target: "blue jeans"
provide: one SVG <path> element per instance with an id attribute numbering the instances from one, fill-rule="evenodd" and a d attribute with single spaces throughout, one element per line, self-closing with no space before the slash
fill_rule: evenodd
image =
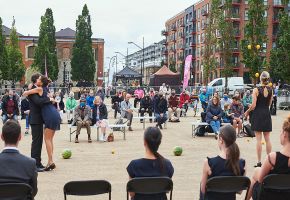
<path id="1" fill-rule="evenodd" d="M 8 120 L 8 116 L 4 114 L 2 117 L 3 124 Z M 13 115 L 12 119 L 16 121 L 18 121 L 18 116 L 17 115 Z"/>
<path id="2" fill-rule="evenodd" d="M 158 123 L 158 124 L 162 124 L 166 122 L 168 118 L 166 113 L 163 113 L 163 117 L 159 116 L 161 115 L 157 113 L 155 113 L 155 117 Z"/>
<path id="3" fill-rule="evenodd" d="M 29 129 L 29 115 L 25 115 L 26 123 L 26 129 Z"/>
<path id="4" fill-rule="evenodd" d="M 220 128 L 220 121 L 210 121 L 210 125 L 212 128 L 215 134 L 217 134 L 219 132 Z"/>

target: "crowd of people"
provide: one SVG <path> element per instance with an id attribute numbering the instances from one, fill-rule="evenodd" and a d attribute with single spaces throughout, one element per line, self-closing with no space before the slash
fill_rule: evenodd
<path id="1" fill-rule="evenodd" d="M 270 133 L 272 129 L 272 123 L 271 114 L 276 114 L 277 91 L 268 85 L 270 78 L 269 73 L 263 72 L 260 77 L 260 86 L 252 91 L 248 90 L 244 92 L 236 91 L 231 97 L 228 92 L 224 92 L 222 96 L 217 92 L 209 95 L 207 89 L 202 87 L 200 91 L 192 91 L 191 95 L 184 89 L 178 97 L 174 89 L 169 89 L 164 83 L 157 92 L 152 88 L 147 92 L 139 87 L 135 90 L 133 96 L 125 91 L 121 90 L 111 97 L 111 107 L 114 111 L 114 118 L 127 119 L 128 130 L 132 131 L 134 110 L 140 114 L 140 123 L 143 123 L 147 114 L 151 117 L 150 122 L 155 124 L 145 130 L 144 135 L 145 158 L 134 160 L 128 165 L 127 170 L 130 179 L 138 177 L 156 177 L 161 176 L 172 177 L 174 173 L 174 168 L 170 161 L 158 153 L 158 149 L 161 144 L 163 124 L 168 120 L 173 123 L 179 123 L 181 117 L 185 117 L 189 109 L 193 109 L 195 115 L 200 112 L 202 120 L 208 123 L 215 135 L 220 151 L 218 156 L 205 160 L 201 177 L 200 192 L 200 199 L 204 199 L 207 180 L 212 177 L 223 176 L 246 176 L 246 159 L 240 158 L 240 151 L 236 141 L 242 130 L 244 121 L 249 119 L 252 129 L 255 133 L 256 138 L 257 160 L 256 168 L 252 178 L 252 182 L 247 199 L 257 199 L 261 182 L 267 174 L 289 174 L 290 170 L 289 162 L 290 154 L 290 116 L 284 121 L 280 137 L 282 148 L 280 152 L 272 152 L 272 145 L 270 139 Z M 62 94 L 57 92 L 53 94 L 49 91 L 48 86 L 50 82 L 48 78 L 39 74 L 34 74 L 31 80 L 31 84 L 21 97 L 11 90 L 2 99 L 1 105 L 3 125 L 1 137 L 5 144 L 5 148 L 0 155 L 0 163 L 1 167 L 0 174 L 0 181 L 9 178 L 15 169 L 20 171 L 14 181 L 30 184 L 33 190 L 33 195 L 37 194 L 37 172 L 54 170 L 56 166 L 53 159 L 53 139 L 56 131 L 60 130 L 63 119 L 63 114 L 67 113 L 68 123 L 76 126 L 76 132 L 75 143 L 79 143 L 79 135 L 82 127 L 87 128 L 88 142 L 91 143 L 91 125 L 99 126 L 101 132 L 99 140 L 106 141 L 109 129 L 108 111 L 103 90 L 100 88 L 95 92 L 91 90 L 79 95 L 80 99 L 76 100 L 74 93 L 70 92 L 66 99 Z M 25 134 L 28 134 L 30 127 L 32 136 L 31 159 L 19 153 L 18 146 L 21 136 L 21 128 L 18 122 L 19 115 L 26 120 Z M 134 200 L 146 198 L 155 199 L 166 199 L 164 194 L 147 195 L 131 194 Z M 43 136 L 45 143 L 48 157 L 47 166 L 42 166 L 41 153 Z M 267 157 L 262 164 L 262 136 L 265 140 Z M 219 195 L 225 199 L 233 199 L 234 193 L 227 194 L 213 194 L 216 198 Z M 7 162 L 13 158 L 15 162 Z M 129 102 L 134 97 L 134 103 Z M 12 153 L 18 156 L 11 157 Z M 275 113 L 269 111 L 275 109 Z M 18 166 L 23 166 L 20 170 Z"/>

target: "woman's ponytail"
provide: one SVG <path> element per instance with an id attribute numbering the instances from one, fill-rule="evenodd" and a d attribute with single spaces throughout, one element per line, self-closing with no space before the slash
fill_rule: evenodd
<path id="1" fill-rule="evenodd" d="M 234 143 L 228 146 L 227 159 L 227 167 L 231 169 L 233 171 L 234 175 L 238 176 L 241 175 L 239 163 L 240 153 L 240 151 L 238 146 L 235 141 Z"/>

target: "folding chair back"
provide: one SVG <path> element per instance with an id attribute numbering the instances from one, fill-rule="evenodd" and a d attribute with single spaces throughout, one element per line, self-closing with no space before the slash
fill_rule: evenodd
<path id="1" fill-rule="evenodd" d="M 31 186 L 28 185 L 23 183 L 3 183 L 1 184 L 0 185 L 0 199 L 25 199 L 32 200 L 32 190 Z"/>
<path id="2" fill-rule="evenodd" d="M 286 174 L 273 174 L 265 177 L 261 186 L 260 194 L 259 195 L 259 199 L 267 200 L 270 199 L 278 199 L 280 200 L 289 199 L 290 193 L 290 175 Z"/>
<path id="3" fill-rule="evenodd" d="M 108 193 L 109 195 L 109 200 L 111 199 L 111 185 L 108 181 L 102 180 L 90 180 L 88 181 L 73 181 L 69 182 L 64 185 L 64 198 L 65 200 L 67 199 L 66 196 L 68 195 L 83 196 L 87 196 L 103 194 Z"/>
<path id="4" fill-rule="evenodd" d="M 156 194 L 160 194 L 170 192 L 170 200 L 172 199 L 172 197 L 173 183 L 171 179 L 167 177 L 144 177 L 140 178 L 134 178 L 130 180 L 127 184 L 127 200 L 129 200 L 129 192 L 133 192 L 139 194 L 148 194 L 146 195 L 152 194 L 152 195 Z"/>
<path id="5" fill-rule="evenodd" d="M 244 176 L 218 176 L 220 177 L 215 177 L 211 178 L 207 181 L 206 186 L 205 199 L 209 200 L 214 197 L 214 199 L 236 199 L 236 193 L 240 191 L 247 190 L 247 194 L 251 182 L 249 178 Z"/>

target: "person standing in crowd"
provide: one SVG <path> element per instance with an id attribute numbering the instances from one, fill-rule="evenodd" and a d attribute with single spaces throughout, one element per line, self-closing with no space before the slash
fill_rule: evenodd
<path id="1" fill-rule="evenodd" d="M 88 106 L 92 109 L 94 105 L 94 98 L 95 100 L 94 92 L 95 91 L 91 90 L 90 89 L 89 96 L 86 97 L 86 102 Z"/>
<path id="2" fill-rule="evenodd" d="M 257 167 L 254 172 L 251 182 L 251 186 L 248 193 L 247 200 L 248 200 L 252 197 L 253 200 L 263 199 L 266 197 L 262 197 L 258 198 L 259 196 L 261 183 L 262 183 L 264 178 L 268 175 L 273 174 L 290 174 L 290 169 L 289 165 L 290 157 L 290 115 L 289 115 L 284 122 L 282 126 L 282 130 L 280 134 L 280 143 L 282 146 L 281 150 L 276 152 L 271 152 L 264 161 L 262 167 Z M 266 199 L 281 199 L 276 196 L 270 196 L 270 197 Z M 289 198 L 289 193 L 288 196 Z"/>
<path id="3" fill-rule="evenodd" d="M 167 88 L 165 83 L 164 83 L 160 86 L 159 91 L 160 93 L 161 91 L 164 95 L 167 91 Z"/>
<path id="4" fill-rule="evenodd" d="M 182 90 L 184 91 L 180 94 L 179 103 L 179 107 L 181 110 L 180 117 L 183 113 L 184 115 L 185 116 L 188 110 L 189 96 L 190 95 L 188 95 L 186 90 Z"/>
<path id="5" fill-rule="evenodd" d="M 244 112 L 244 108 L 241 102 L 240 101 L 239 97 L 235 96 L 233 98 L 233 102 L 230 108 L 232 114 L 233 112 L 232 118 L 233 116 L 233 127 L 239 131 L 237 131 L 237 135 L 238 137 L 240 133 L 242 128 L 243 118 Z"/>
<path id="6" fill-rule="evenodd" d="M 56 92 L 54 96 L 55 103 L 54 105 L 58 111 L 61 119 L 61 123 L 62 123 L 63 117 L 63 113 L 65 112 L 63 112 L 65 108 L 62 96 L 60 92 Z"/>
<path id="7" fill-rule="evenodd" d="M 30 109 L 29 102 L 26 96 L 22 96 L 21 105 L 21 113 L 22 119 L 25 119 L 26 123 L 25 135 L 28 135 L 29 131 L 29 115 Z"/>
<path id="8" fill-rule="evenodd" d="M 154 106 L 156 110 L 155 111 L 155 115 L 157 122 L 156 127 L 160 127 L 158 128 L 163 129 L 162 124 L 165 123 L 168 118 L 166 113 L 167 111 L 167 101 L 164 96 L 162 92 L 159 92 L 159 96 L 157 100 L 156 98 L 155 104 L 157 104 Z"/>
<path id="9" fill-rule="evenodd" d="M 230 99 L 228 93 L 229 92 L 224 92 L 223 98 L 222 98 L 220 102 L 221 103 L 221 107 L 223 110 L 226 104 L 231 105 L 232 103 L 231 97 Z"/>
<path id="10" fill-rule="evenodd" d="M 208 105 L 208 102 L 209 98 L 206 91 L 206 88 L 203 88 L 201 94 L 199 96 L 199 100 L 200 100 L 203 111 L 203 112 L 207 112 L 206 111 Z"/>
<path id="11" fill-rule="evenodd" d="M 155 95 L 155 93 L 154 88 L 150 88 L 149 95 L 152 101 L 153 101 L 153 99 Z"/>
<path id="12" fill-rule="evenodd" d="M 13 91 L 11 90 L 9 90 L 8 96 L 7 96 L 3 99 L 2 108 L 2 120 L 4 124 L 8 119 L 13 119 L 17 121 L 18 121 L 19 111 L 18 103 L 15 96 Z"/>
<path id="13" fill-rule="evenodd" d="M 168 109 L 169 117 L 168 115 L 169 119 L 169 123 L 170 122 L 172 121 L 172 117 L 176 114 L 177 118 L 177 122 L 180 122 L 179 117 L 180 117 L 181 109 L 178 107 L 179 103 L 179 99 L 177 95 L 176 97 L 176 93 L 174 89 L 171 91 L 171 95 L 168 100 L 169 107 Z"/>
<path id="14" fill-rule="evenodd" d="M 246 171 L 245 168 L 245 160 L 240 158 L 240 151 L 238 146 L 236 143 L 236 133 L 234 129 L 231 125 L 227 125 L 222 127 L 218 136 L 218 145 L 220 152 L 218 156 L 210 158 L 208 158 L 204 161 L 202 177 L 200 187 L 201 187 L 200 200 L 204 200 L 204 195 L 206 190 L 206 186 L 207 180 L 213 177 L 226 176 L 244 176 Z M 232 199 L 236 199 L 236 193 L 220 193 L 210 192 L 207 194 L 208 199 L 226 199 L 224 200 Z"/>
<path id="15" fill-rule="evenodd" d="M 108 114 L 106 105 L 104 104 L 103 103 L 100 96 L 96 96 L 94 102 L 94 106 L 92 110 L 92 125 L 95 125 L 101 129 L 101 134 L 99 140 L 105 142 L 106 140 L 106 131 L 108 128 Z"/>
<path id="16" fill-rule="evenodd" d="M 140 159 L 132 160 L 127 167 L 127 171 L 129 176 L 129 179 L 141 177 L 162 177 L 160 176 L 172 178 L 174 173 L 174 169 L 170 161 L 166 159 L 161 155 L 157 152 L 162 141 L 162 136 L 161 132 L 158 128 L 152 127 L 148 127 L 144 133 L 144 137 L 145 157 Z M 166 193 L 156 194 L 140 194 L 130 193 L 131 198 L 138 200 L 142 199 L 159 200 L 163 200 L 167 199 Z"/>
<path id="17" fill-rule="evenodd" d="M 148 116 L 152 117 L 152 101 L 149 95 L 149 94 L 148 92 L 145 96 L 145 97 L 142 98 L 140 102 L 140 108 L 139 113 L 140 111 L 140 116 L 143 117 L 146 112 L 150 115 Z M 152 123 L 152 119 L 150 118 L 149 120 L 151 124 Z M 140 122 L 143 123 L 143 119 L 140 119 Z"/>
<path id="18" fill-rule="evenodd" d="M 79 143 L 78 137 L 80 133 L 82 127 L 84 127 L 87 129 L 88 139 L 88 143 L 90 143 L 92 142 L 91 137 L 91 127 L 90 127 L 92 123 L 91 120 L 91 109 L 86 103 L 86 99 L 83 97 L 81 97 L 79 106 L 77 106 L 74 112 L 74 122 L 72 123 L 73 125 L 75 121 L 76 127 L 77 125 L 76 134 L 75 143 Z"/>
<path id="19" fill-rule="evenodd" d="M 245 112 L 245 117 L 249 116 L 250 112 L 252 112 L 251 121 L 251 125 L 252 129 L 255 133 L 256 138 L 257 142 L 256 147 L 257 151 L 257 155 L 258 161 L 256 167 L 261 167 L 262 144 L 262 134 L 263 134 L 266 144 L 266 151 L 268 155 L 272 151 L 272 147 L 270 139 L 270 133 L 272 130 L 272 123 L 271 116 L 269 108 L 271 104 L 273 95 L 272 90 L 268 85 L 268 84 L 270 77 L 269 73 L 265 71 L 263 71 L 260 76 L 260 80 L 261 84 L 259 87 L 255 88 L 252 95 L 253 97 L 253 101 L 249 109 Z"/>
<path id="20" fill-rule="evenodd" d="M 96 96 L 100 96 L 103 102 L 105 98 L 105 94 L 102 87 L 98 87 L 98 89 L 96 93 Z"/>
<path id="21" fill-rule="evenodd" d="M 35 159 L 27 157 L 23 155 L 19 152 L 18 146 L 21 139 L 21 128 L 19 124 L 13 120 L 10 120 L 5 123 L 2 128 L 2 133 L 1 137 L 5 144 L 4 150 L 0 153 L 0 183 L 22 183 L 30 185 L 32 189 L 32 197 L 35 197 L 38 191 L 37 186 L 37 176 L 38 176 L 37 172 L 36 163 Z M 1 199 L 10 199 L 3 197 L 1 194 Z M 26 197 L 25 199 L 31 199 L 31 197 Z M 19 197 L 15 199 L 24 199 L 20 197 Z M 15 191 L 16 196 L 18 191 Z"/>
<path id="22" fill-rule="evenodd" d="M 136 90 L 134 92 L 134 98 L 135 96 L 134 103 L 134 108 L 138 107 L 137 106 L 137 103 L 140 103 L 141 100 L 144 96 L 144 91 L 143 90 L 139 85 Z"/>
<path id="23" fill-rule="evenodd" d="M 212 128 L 215 134 L 215 138 L 217 139 L 217 135 L 219 134 L 220 130 L 221 122 L 221 118 L 223 114 L 223 112 L 220 106 L 219 99 L 219 98 L 214 96 L 212 99 L 212 103 L 208 105 L 206 112 L 206 121 Z"/>
<path id="24" fill-rule="evenodd" d="M 194 118 L 196 115 L 197 111 L 197 107 L 199 100 L 199 98 L 197 94 L 195 89 L 194 89 L 191 94 L 189 99 L 190 107 L 192 107 L 194 112 Z"/>
<path id="25" fill-rule="evenodd" d="M 271 106 L 271 113 L 272 115 L 276 115 L 277 108 L 277 104 L 278 90 L 279 88 L 274 82 L 273 87 L 273 98 Z"/>
<path id="26" fill-rule="evenodd" d="M 168 102 L 168 99 L 171 94 L 171 89 L 169 85 L 167 83 L 166 88 L 166 93 L 164 93 L 165 98 Z"/>
<path id="27" fill-rule="evenodd" d="M 77 105 L 77 103 L 74 97 L 74 93 L 72 92 L 69 93 L 69 97 L 66 101 L 66 107 L 65 105 L 66 109 L 67 115 L 68 124 L 71 124 L 73 120 L 73 117 L 74 113 L 73 113 Z"/>
<path id="28" fill-rule="evenodd" d="M 114 109 L 114 119 L 116 119 L 117 115 L 117 113 L 121 113 L 120 106 L 120 105 L 122 101 L 122 97 L 121 93 L 122 94 L 120 90 L 118 93 L 117 91 L 115 95 L 111 97 L 112 108 Z"/>
<path id="29" fill-rule="evenodd" d="M 248 110 L 252 103 L 252 96 L 250 90 L 247 90 L 244 96 L 243 97 L 243 101 L 244 111 L 246 112 Z"/>
<path id="30" fill-rule="evenodd" d="M 122 117 L 127 119 L 129 121 L 127 125 L 129 126 L 128 130 L 131 131 L 133 131 L 132 126 L 131 128 L 133 117 L 133 113 L 132 106 L 130 102 L 131 95 L 130 94 L 126 94 L 126 96 L 125 100 L 121 102 L 121 115 Z"/>
<path id="31" fill-rule="evenodd" d="M 55 107 L 50 103 L 42 106 L 41 113 L 45 125 L 44 136 L 44 141 L 45 141 L 48 158 L 48 161 L 46 166 L 44 170 L 48 171 L 52 170 L 56 168 L 56 166 L 53 160 L 53 151 L 54 149 L 53 140 L 55 133 L 55 131 L 60 130 L 60 127 L 61 119 L 59 114 Z M 24 92 L 22 96 L 34 95 L 32 94 L 37 94 L 41 97 L 46 97 L 50 96 L 49 91 L 48 84 L 49 86 L 50 81 L 47 77 L 42 75 L 38 78 L 36 83 L 37 87 L 30 90 Z"/>

